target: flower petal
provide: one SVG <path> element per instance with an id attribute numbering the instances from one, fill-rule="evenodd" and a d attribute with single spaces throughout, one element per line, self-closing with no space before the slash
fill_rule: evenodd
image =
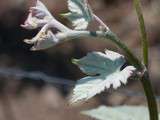
<path id="1" fill-rule="evenodd" d="M 42 30 L 32 39 L 30 40 L 27 39 L 23 41 L 28 44 L 33 44 L 33 47 L 30 49 L 33 51 L 35 51 L 49 48 L 53 46 L 58 43 L 59 39 L 58 41 L 58 37 L 57 39 L 56 36 L 49 30 L 46 32 Z"/>
<path id="2" fill-rule="evenodd" d="M 39 27 L 41 27 L 53 19 L 53 17 L 46 7 L 45 6 L 41 1 L 37 0 L 36 6 L 35 7 L 31 7 L 29 11 L 29 14 L 24 24 L 22 25 L 21 26 L 27 29 L 35 29 Z"/>

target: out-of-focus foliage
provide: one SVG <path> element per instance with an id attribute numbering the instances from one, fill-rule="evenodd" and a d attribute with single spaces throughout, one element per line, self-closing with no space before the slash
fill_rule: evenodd
<path id="1" fill-rule="evenodd" d="M 123 106 L 113 107 L 101 106 L 96 109 L 89 110 L 85 111 L 84 111 L 81 113 L 91 117 L 95 118 L 99 120 L 149 120 L 148 111 L 147 107 L 141 106 Z"/>

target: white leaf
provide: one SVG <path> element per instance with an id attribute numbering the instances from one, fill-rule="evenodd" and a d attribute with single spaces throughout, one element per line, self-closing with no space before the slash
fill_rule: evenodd
<path id="1" fill-rule="evenodd" d="M 96 109 L 89 110 L 85 111 L 82 112 L 82 114 L 89 116 L 98 120 L 149 120 L 149 115 L 147 107 L 141 106 L 125 106 L 111 107 L 101 106 Z"/>
<path id="2" fill-rule="evenodd" d="M 85 29 L 87 28 L 88 24 L 92 19 L 92 13 L 90 8 L 87 2 L 87 0 L 68 0 L 68 7 L 70 11 L 69 13 L 64 14 L 62 15 L 66 17 L 73 23 L 73 27 L 74 26 L 76 30 L 80 30 Z"/>
<path id="3" fill-rule="evenodd" d="M 108 90 L 112 85 L 114 89 L 118 88 L 121 84 L 121 83 L 125 84 L 127 83 L 127 79 L 132 75 L 133 71 L 135 71 L 135 67 L 131 66 L 128 66 L 126 67 L 122 70 L 120 70 L 123 65 L 124 65 L 125 61 L 124 57 L 121 55 L 115 52 L 107 50 L 106 52 L 105 50 L 105 54 L 100 52 L 94 52 L 87 54 L 88 55 L 78 60 L 74 60 L 73 62 L 79 66 L 82 71 L 90 76 L 83 78 L 77 81 L 76 85 L 73 91 L 73 95 L 71 101 L 72 103 L 83 100 L 87 100 L 90 98 L 103 91 L 107 88 Z"/>

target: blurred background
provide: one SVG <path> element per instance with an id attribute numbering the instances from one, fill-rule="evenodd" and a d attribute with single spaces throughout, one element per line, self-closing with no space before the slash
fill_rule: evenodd
<path id="1" fill-rule="evenodd" d="M 86 109 L 93 108 L 100 105 L 114 106 L 119 105 L 146 105 L 146 101 L 143 95 L 143 90 L 138 80 L 130 79 L 128 84 L 120 88 L 116 91 L 112 90 L 108 90 L 85 103 L 72 107 L 68 104 L 68 100 L 75 82 L 76 80 L 85 76 L 77 67 L 71 63 L 71 58 L 80 58 L 86 55 L 87 52 L 96 51 L 104 51 L 105 48 L 113 50 L 123 54 L 118 48 L 108 41 L 91 39 L 78 39 L 72 40 L 43 51 L 33 52 L 29 50 L 31 46 L 24 43 L 22 39 L 28 38 L 32 38 L 39 30 L 29 31 L 22 28 L 19 25 L 23 23 L 27 16 L 29 7 L 32 6 L 35 0 L 1 0 L 0 3 L 0 120 L 75 120 L 93 120 L 90 118 L 79 115 L 79 111 Z M 89 0 L 94 12 L 109 26 L 111 30 L 115 32 L 132 50 L 141 59 L 140 39 L 137 18 L 133 7 L 132 0 Z M 159 38 L 160 30 L 160 0 L 143 0 L 142 2 L 145 21 L 150 42 L 150 69 L 153 87 L 156 94 L 158 103 L 159 103 L 160 87 L 159 89 L 160 69 L 160 42 Z M 72 25 L 65 19 L 58 14 L 67 12 L 67 0 L 42 0 L 54 16 L 63 23 L 68 26 Z"/>

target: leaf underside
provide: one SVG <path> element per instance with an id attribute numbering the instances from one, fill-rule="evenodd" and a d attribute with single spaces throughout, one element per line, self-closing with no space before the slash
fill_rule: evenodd
<path id="1" fill-rule="evenodd" d="M 71 100 L 72 103 L 84 100 L 89 100 L 87 99 L 91 98 L 97 94 L 100 93 L 106 89 L 110 88 L 111 86 L 115 89 L 119 87 L 122 84 L 120 83 L 126 84 L 127 82 L 128 76 L 129 78 L 135 69 L 133 66 L 128 66 L 121 70 L 121 67 L 124 65 L 125 61 L 124 57 L 121 55 L 117 53 L 112 51 L 106 50 L 105 53 L 97 52 L 88 53 L 87 56 L 84 57 L 78 60 L 74 60 L 73 63 L 79 66 L 79 67 L 82 71 L 83 72 L 89 76 L 83 78 L 77 81 L 77 82 L 74 89 L 73 90 L 73 94 Z"/>
<path id="2" fill-rule="evenodd" d="M 72 23 L 75 28 L 75 30 L 79 30 L 86 29 L 89 23 L 92 19 L 92 13 L 90 8 L 88 4 L 87 5 L 87 0 L 68 0 L 68 10 L 69 8 L 70 12 L 62 15 L 66 17 L 72 22 Z"/>

